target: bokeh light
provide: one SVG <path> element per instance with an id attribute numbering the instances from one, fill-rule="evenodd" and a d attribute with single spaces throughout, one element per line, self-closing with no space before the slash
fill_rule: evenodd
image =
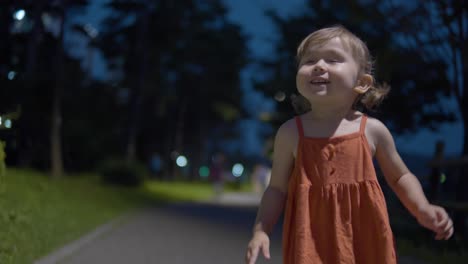
<path id="1" fill-rule="evenodd" d="M 440 183 L 442 183 L 442 184 L 446 182 L 446 176 L 443 172 L 440 177 Z"/>
<path id="2" fill-rule="evenodd" d="M 9 80 L 13 80 L 15 78 L 16 74 L 16 72 L 14 71 L 10 71 L 8 74 L 8 78 Z"/>
<path id="3" fill-rule="evenodd" d="M 7 128 L 11 128 L 12 126 L 12 121 L 10 119 L 6 119 L 4 123 L 4 126 Z"/>
<path id="4" fill-rule="evenodd" d="M 281 102 L 285 100 L 286 96 L 286 94 L 284 92 L 280 91 L 278 91 L 275 95 L 274 97 L 276 101 Z"/>
<path id="5" fill-rule="evenodd" d="M 199 174 L 201 178 L 207 178 L 209 176 L 210 172 L 208 167 L 206 166 L 201 166 L 199 169 Z"/>
<path id="6" fill-rule="evenodd" d="M 187 158 L 185 156 L 181 155 L 178 158 L 177 156 L 176 163 L 179 167 L 183 167 L 187 166 L 188 162 Z"/>
<path id="7" fill-rule="evenodd" d="M 242 164 L 239 163 L 235 164 L 232 168 L 232 172 L 233 176 L 238 177 L 239 177 L 243 174 L 244 170 L 244 166 Z"/>
<path id="8" fill-rule="evenodd" d="M 14 18 L 19 21 L 23 19 L 24 18 L 26 14 L 25 10 L 21 9 L 19 10 L 17 10 L 14 14 Z"/>

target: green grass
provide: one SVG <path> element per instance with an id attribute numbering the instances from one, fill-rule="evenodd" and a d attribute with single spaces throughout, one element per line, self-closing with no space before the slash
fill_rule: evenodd
<path id="1" fill-rule="evenodd" d="M 149 181 L 145 183 L 145 188 L 148 193 L 157 200 L 170 202 L 191 201 L 207 201 L 213 198 L 214 194 L 214 190 L 212 184 L 208 182 L 195 182 L 173 181 Z M 224 187 L 224 192 L 250 192 L 252 189 L 250 184 L 246 183 L 238 185 L 235 183 L 226 183 Z"/>
<path id="2" fill-rule="evenodd" d="M 46 174 L 30 170 L 18 169 L 8 169 L 6 175 L 0 178 L 0 263 L 30 263 L 71 241 L 76 239 L 100 225 L 132 209 L 143 206 L 150 202 L 201 201 L 211 200 L 214 194 L 212 185 L 207 182 L 172 182 L 148 181 L 140 188 L 120 188 L 101 185 L 96 174 L 69 175 L 57 180 L 51 180 Z M 250 191 L 251 187 L 247 184 L 238 185 L 230 183 L 225 186 L 225 192 L 238 191 Z"/>
<path id="3" fill-rule="evenodd" d="M 133 189 L 104 186 L 99 183 L 97 175 L 92 174 L 70 175 L 58 180 L 50 180 L 45 174 L 29 170 L 8 169 L 6 175 L 0 178 L 0 263 L 30 263 L 71 241 L 76 239 L 100 225 L 132 209 L 145 205 L 150 202 L 206 201 L 212 199 L 214 194 L 212 185 L 208 182 L 179 182 L 147 181 L 142 188 Z M 429 263 L 468 263 L 468 254 L 465 248 L 460 249 L 460 243 L 455 240 L 447 241 L 436 241 L 402 210 L 394 209 L 392 213 L 392 224 L 397 240 L 397 251 L 399 255 L 413 256 Z M 252 190 L 251 186 L 247 183 L 239 185 L 232 183 L 226 183 L 224 192 L 248 192 Z"/>
<path id="4" fill-rule="evenodd" d="M 205 201 L 211 199 L 213 196 L 213 192 L 212 187 L 209 183 L 193 182 L 195 183 L 187 182 L 177 182 L 155 181 L 149 181 L 145 183 L 145 189 L 154 197 L 159 200 L 171 202 L 188 201 Z"/>
<path id="5" fill-rule="evenodd" d="M 0 178 L 0 263 L 28 263 L 77 238 L 101 224 L 106 222 L 131 209 L 144 204 L 146 200 L 144 193 L 140 190 L 102 186 L 99 182 L 96 175 L 76 175 L 57 180 L 51 180 L 44 174 L 28 170 L 8 169 L 5 176 Z"/>

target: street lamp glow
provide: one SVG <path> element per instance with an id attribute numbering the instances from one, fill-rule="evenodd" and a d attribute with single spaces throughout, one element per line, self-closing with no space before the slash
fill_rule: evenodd
<path id="1" fill-rule="evenodd" d="M 236 164 L 232 167 L 232 172 L 233 176 L 238 177 L 240 177 L 242 174 L 244 170 L 244 166 L 241 164 L 238 163 Z"/>
<path id="2" fill-rule="evenodd" d="M 180 167 L 184 167 L 186 166 L 188 162 L 186 157 L 182 155 L 178 156 L 176 160 L 176 164 Z"/>
<path id="3" fill-rule="evenodd" d="M 11 129 L 12 123 L 10 119 L 6 119 L 4 123 L 5 127 L 9 129 L 10 127 Z"/>
<path id="4" fill-rule="evenodd" d="M 15 78 L 16 74 L 16 72 L 14 71 L 10 71 L 8 74 L 8 78 L 9 80 L 13 80 Z"/>
<path id="5" fill-rule="evenodd" d="M 14 14 L 14 18 L 19 21 L 23 19 L 24 18 L 26 14 L 25 10 L 21 9 L 19 10 L 17 10 Z"/>

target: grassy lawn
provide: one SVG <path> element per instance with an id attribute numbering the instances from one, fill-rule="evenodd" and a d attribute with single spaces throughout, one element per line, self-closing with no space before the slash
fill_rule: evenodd
<path id="1" fill-rule="evenodd" d="M 0 263 L 29 263 L 74 240 L 98 226 L 132 209 L 143 206 L 150 202 L 199 201 L 208 200 L 213 197 L 213 189 L 211 184 L 207 182 L 190 183 L 184 182 L 171 182 L 147 181 L 142 188 L 133 189 L 104 186 L 99 183 L 98 176 L 92 174 L 70 175 L 58 180 L 50 180 L 46 174 L 30 170 L 9 168 L 4 177 L 0 177 Z M 227 184 L 225 191 L 250 191 L 250 186 L 245 184 L 238 186 L 234 184 Z"/>
<path id="2" fill-rule="evenodd" d="M 57 180 L 51 180 L 44 174 L 28 170 L 8 169 L 6 175 L 0 179 L 0 263 L 30 263 L 34 260 L 44 255 L 100 225 L 133 208 L 143 205 L 146 200 L 144 194 L 141 190 L 105 187 L 98 183 L 97 175 L 74 175 Z"/>
<path id="3" fill-rule="evenodd" d="M 214 194 L 212 185 L 207 182 L 179 182 L 148 181 L 141 188 L 133 189 L 104 186 L 99 183 L 97 175 L 89 174 L 71 175 L 58 180 L 50 180 L 45 174 L 29 170 L 15 169 L 9 169 L 4 177 L 0 177 L 0 263 L 29 263 L 92 230 L 96 227 L 124 213 L 152 202 L 202 201 L 212 199 Z M 430 233 L 419 227 L 414 220 L 404 210 L 391 209 L 392 225 L 397 241 L 397 251 L 399 255 L 413 256 L 429 263 L 468 263 L 467 245 L 455 238 L 448 241 L 435 241 Z M 240 185 L 231 182 L 225 186 L 225 192 L 249 192 L 252 188 L 248 183 Z"/>
<path id="4" fill-rule="evenodd" d="M 186 201 L 206 201 L 212 199 L 214 195 L 213 186 L 208 182 L 192 182 L 176 181 L 172 182 L 164 181 L 148 181 L 145 185 L 145 189 L 154 199 L 173 202 Z M 238 185 L 232 182 L 233 183 L 226 183 L 224 187 L 224 192 L 251 192 L 252 188 L 250 184 L 246 183 Z"/>

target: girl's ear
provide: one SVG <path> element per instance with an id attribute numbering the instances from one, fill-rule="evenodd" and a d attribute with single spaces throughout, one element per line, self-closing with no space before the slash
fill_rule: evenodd
<path id="1" fill-rule="evenodd" d="M 372 86 L 374 81 L 372 76 L 368 74 L 363 74 L 358 81 L 357 86 L 353 88 L 354 91 L 359 94 L 363 94 L 367 92 Z"/>

